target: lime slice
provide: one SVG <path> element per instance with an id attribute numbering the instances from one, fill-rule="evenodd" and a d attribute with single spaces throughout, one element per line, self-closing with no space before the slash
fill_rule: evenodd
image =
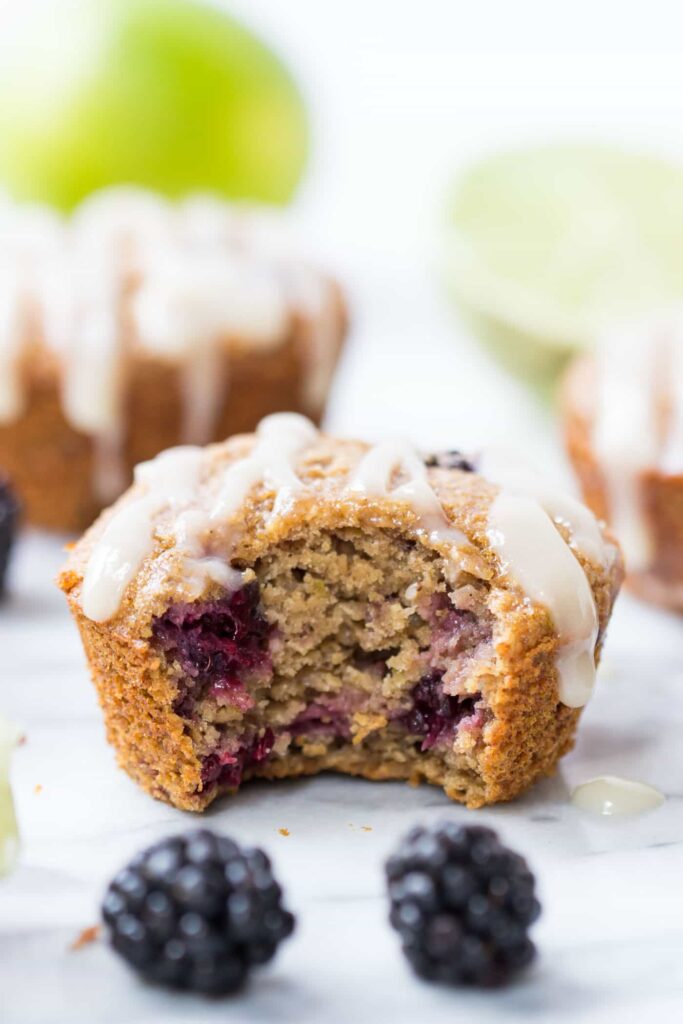
<path id="1" fill-rule="evenodd" d="M 461 309 L 477 333 L 511 367 L 535 383 L 549 384 L 576 350 L 587 347 L 604 322 L 681 302 L 683 293 L 683 168 L 658 158 L 599 145 L 557 144 L 502 153 L 471 168 L 457 183 L 449 203 L 444 260 L 447 281 Z"/>
<path id="2" fill-rule="evenodd" d="M 9 777 L 10 759 L 12 750 L 16 744 L 17 738 L 16 731 L 11 728 L 6 721 L 0 718 L 0 876 L 10 871 L 16 861 L 18 849 L 18 833 L 11 792 Z"/>

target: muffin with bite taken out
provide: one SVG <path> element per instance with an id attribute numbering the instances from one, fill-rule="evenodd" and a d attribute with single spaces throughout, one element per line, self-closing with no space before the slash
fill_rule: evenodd
<path id="1" fill-rule="evenodd" d="M 199 810 L 251 778 L 283 778 L 332 770 L 370 778 L 430 782 L 470 808 L 512 798 L 552 770 L 571 745 L 581 708 L 589 698 L 606 626 L 621 577 L 620 555 L 610 536 L 582 505 L 541 484 L 499 470 L 488 480 L 458 453 L 424 457 L 405 442 L 370 444 L 326 436 L 300 415 L 280 414 L 264 419 L 256 431 L 207 448 L 179 447 L 137 468 L 134 486 L 75 544 L 59 580 L 79 628 L 112 742 L 124 769 L 150 793 L 181 808 Z"/>

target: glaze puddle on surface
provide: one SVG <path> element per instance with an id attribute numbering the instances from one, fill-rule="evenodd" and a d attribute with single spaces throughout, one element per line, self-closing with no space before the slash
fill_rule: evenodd
<path id="1" fill-rule="evenodd" d="M 643 783 L 614 776 L 601 776 L 580 785 L 572 791 L 571 803 L 580 810 L 604 816 L 625 816 L 639 814 L 658 808 L 664 803 L 665 797 L 660 791 L 653 787 Z"/>

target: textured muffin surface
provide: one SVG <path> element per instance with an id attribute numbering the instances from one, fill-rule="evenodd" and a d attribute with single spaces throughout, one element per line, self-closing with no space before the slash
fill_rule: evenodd
<path id="1" fill-rule="evenodd" d="M 558 636 L 547 608 L 532 602 L 505 571 L 489 540 L 489 511 L 499 489 L 458 462 L 427 460 L 426 477 L 449 525 L 463 535 L 470 547 L 456 566 L 440 541 L 419 526 L 411 503 L 383 494 L 358 496 L 347 484 L 369 446 L 320 436 L 296 458 L 296 473 L 303 486 L 282 508 L 274 509 L 277 488 L 266 480 L 252 489 L 239 511 L 212 525 L 199 558 L 178 542 L 178 510 L 162 508 L 155 517 L 153 543 L 112 617 L 98 623 L 83 613 L 83 581 L 87 565 L 113 518 L 140 498 L 139 484 L 102 517 L 75 547 L 59 580 L 77 620 L 106 718 L 108 733 L 123 767 L 152 794 L 183 808 L 199 809 L 251 777 L 277 778 L 335 770 L 377 779 L 423 780 L 443 787 L 449 797 L 474 807 L 515 796 L 552 769 L 571 746 L 580 710 L 562 705 L 558 691 Z M 226 471 L 254 450 L 255 438 L 243 435 L 210 449 L 190 511 L 212 504 Z M 590 583 L 599 622 L 596 659 L 621 575 L 618 556 L 606 569 L 576 553 Z M 239 574 L 239 584 L 226 587 L 204 576 L 202 558 L 223 556 Z M 403 470 L 396 468 L 393 483 L 400 487 Z"/>

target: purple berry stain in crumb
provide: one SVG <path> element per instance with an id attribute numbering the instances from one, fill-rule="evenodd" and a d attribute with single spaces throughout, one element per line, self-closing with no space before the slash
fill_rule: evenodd
<path id="1" fill-rule="evenodd" d="M 271 728 L 266 728 L 262 735 L 245 744 L 235 754 L 219 753 L 209 755 L 203 762 L 201 774 L 203 788 L 216 784 L 233 789 L 239 788 L 245 770 L 266 761 L 271 752 L 276 738 Z"/>
<path id="2" fill-rule="evenodd" d="M 207 695 L 232 704 L 244 712 L 254 705 L 245 683 L 249 676 L 267 674 L 271 669 L 268 645 L 271 629 L 260 611 L 258 583 L 252 582 L 229 596 L 217 600 L 174 605 L 153 623 L 154 642 L 170 661 L 178 664 L 184 675 L 175 705 L 177 714 L 189 718 L 193 715 L 197 700 Z M 477 710 L 480 694 L 463 698 L 444 693 L 444 669 L 437 665 L 422 678 L 412 691 L 413 706 L 398 719 L 406 730 L 421 739 L 421 748 L 425 751 L 455 736 L 459 729 L 478 729 L 483 723 L 482 713 Z M 271 728 L 258 733 L 247 730 L 237 745 L 230 750 L 216 750 L 204 758 L 201 773 L 202 788 L 216 785 L 232 789 L 240 787 L 245 772 L 265 762 L 272 752 L 276 737 Z M 293 734 L 334 736 L 346 742 L 350 739 L 350 719 L 355 709 L 346 697 L 311 704 L 287 727 Z M 462 647 L 481 638 L 471 636 L 470 620 L 477 623 L 472 615 L 451 610 L 449 615 L 434 616 L 438 623 L 434 648 L 447 662 Z"/>
<path id="3" fill-rule="evenodd" d="M 20 506 L 16 497 L 6 478 L 0 472 L 0 597 L 4 595 L 8 564 L 14 543 L 19 520 Z"/>
<path id="4" fill-rule="evenodd" d="M 325 702 L 314 702 L 308 705 L 294 720 L 286 729 L 295 735 L 317 737 L 315 736 L 337 737 L 344 740 L 351 740 L 351 733 L 350 720 L 353 708 L 347 709 L 340 705 L 340 701 L 329 700 Z"/>
<path id="5" fill-rule="evenodd" d="M 154 644 L 171 661 L 177 661 L 185 677 L 176 702 L 176 712 L 189 717 L 196 698 L 207 694 L 233 704 L 245 712 L 254 704 L 245 686 L 245 677 L 255 673 L 266 673 L 271 668 L 267 646 L 270 628 L 259 610 L 259 585 L 254 581 L 227 597 L 214 600 L 173 605 L 153 623 Z"/>
<path id="6" fill-rule="evenodd" d="M 439 742 L 453 737 L 460 726 L 468 720 L 477 718 L 476 706 L 480 695 L 464 698 L 449 696 L 443 692 L 442 677 L 443 673 L 435 671 L 425 676 L 412 690 L 413 707 L 402 718 L 403 724 L 409 733 L 422 737 L 421 750 L 426 751 L 436 746 Z"/>

